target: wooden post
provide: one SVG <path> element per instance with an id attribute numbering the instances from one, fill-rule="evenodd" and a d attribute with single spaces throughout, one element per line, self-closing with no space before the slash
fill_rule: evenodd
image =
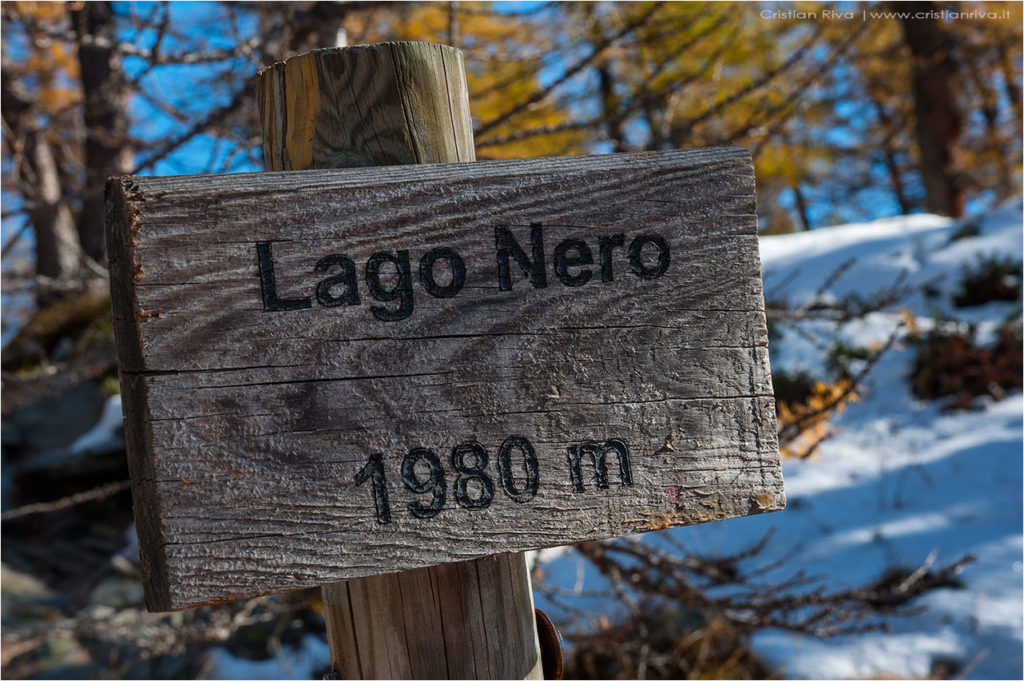
<path id="1" fill-rule="evenodd" d="M 423 43 L 388 43 L 314 51 L 274 65 L 258 74 L 258 87 L 265 163 L 268 170 L 298 170 L 361 166 L 474 161 L 475 154 L 462 51 L 446 46 Z M 524 554 L 510 554 L 353 580 L 323 586 L 323 603 L 333 667 L 341 678 L 543 678 L 530 581 Z"/>
<path id="2" fill-rule="evenodd" d="M 541 672 L 529 583 L 523 559 L 501 554 L 778 510 L 784 507 L 757 243 L 752 162 L 745 149 L 721 149 L 241 175 L 113 178 L 106 187 L 111 291 L 147 607 L 161 611 L 439 565 L 446 566 L 326 588 L 327 618 L 339 673 L 367 677 L 532 677 Z M 384 45 L 309 54 L 266 71 L 260 83 L 269 166 L 280 169 L 473 159 L 459 52 L 430 45 Z"/>

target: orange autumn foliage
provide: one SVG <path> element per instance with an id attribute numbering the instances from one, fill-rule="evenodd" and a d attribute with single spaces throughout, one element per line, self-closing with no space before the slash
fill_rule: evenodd
<path id="1" fill-rule="evenodd" d="M 808 458 L 814 455 L 821 443 L 835 434 L 837 430 L 831 423 L 833 417 L 845 410 L 848 405 L 858 401 L 860 397 L 858 388 L 851 379 L 844 377 L 833 383 L 827 384 L 819 381 L 814 386 L 811 393 L 804 399 L 789 401 L 781 400 L 777 402 L 780 452 L 785 456 Z"/>

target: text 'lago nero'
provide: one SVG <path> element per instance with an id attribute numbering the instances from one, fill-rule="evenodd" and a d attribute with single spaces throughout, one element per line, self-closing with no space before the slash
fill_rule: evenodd
<path id="1" fill-rule="evenodd" d="M 642 280 L 652 280 L 663 276 L 670 264 L 670 250 L 667 241 L 659 234 L 647 233 L 634 236 L 627 242 L 626 234 L 599 235 L 592 244 L 578 238 L 564 239 L 554 248 L 551 258 L 551 269 L 563 286 L 582 287 L 597 276 L 605 283 L 614 281 L 617 274 L 624 270 Z M 342 254 L 327 254 L 314 263 L 313 272 L 326 275 L 307 296 L 291 297 L 278 291 L 272 247 L 273 241 L 256 243 L 263 309 L 268 312 L 296 311 L 312 308 L 314 299 L 319 307 L 360 306 L 361 296 L 356 261 Z M 381 321 L 398 321 L 411 316 L 414 306 L 414 274 L 409 250 L 375 252 L 366 260 L 363 270 L 364 287 L 374 301 L 390 305 L 370 305 L 370 312 Z M 516 272 L 512 261 L 535 289 L 548 287 L 548 264 L 546 259 L 543 226 L 539 223 L 530 223 L 529 255 L 507 226 L 496 226 L 494 240 L 497 265 L 497 283 L 500 291 L 512 291 Z M 438 298 L 450 298 L 458 295 L 466 282 L 467 263 L 453 248 L 437 247 L 420 256 L 417 272 L 420 286 L 428 295 Z"/>

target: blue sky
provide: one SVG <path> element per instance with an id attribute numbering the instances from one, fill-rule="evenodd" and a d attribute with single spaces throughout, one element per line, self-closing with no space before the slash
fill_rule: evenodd
<path id="1" fill-rule="evenodd" d="M 145 72 L 147 62 L 137 57 L 126 57 L 123 67 L 131 77 L 138 77 L 155 103 L 136 95 L 129 104 L 131 132 L 143 142 L 136 154 L 136 162 L 145 161 L 155 141 L 182 133 L 192 122 L 183 123 L 161 109 L 160 102 L 165 102 L 169 108 L 182 111 L 196 119 L 228 101 L 231 88 L 214 82 L 219 77 L 229 77 L 233 84 L 254 87 L 252 79 L 260 65 L 252 58 L 241 58 L 212 65 L 164 66 Z M 231 47 L 242 37 L 253 35 L 258 29 L 254 15 L 240 11 L 237 24 L 232 24 L 224 5 L 214 2 L 175 2 L 168 3 L 171 23 L 186 39 L 165 38 L 162 48 L 165 53 L 212 50 Z M 185 174 L 189 173 L 257 171 L 262 169 L 257 153 L 241 153 L 231 143 L 204 135 L 199 135 L 140 174 Z M 838 220 L 867 219 L 897 214 L 900 210 L 888 188 L 884 166 L 879 162 L 869 170 L 879 189 L 868 188 L 846 204 L 832 196 L 830 187 L 806 187 L 813 224 L 833 224 Z M 116 4 L 116 11 L 123 16 L 159 14 L 162 6 L 154 3 L 128 2 Z M 541 83 L 549 83 L 561 76 L 570 57 L 561 56 L 550 60 L 539 75 Z M 858 141 L 856 127 L 834 129 L 828 133 L 830 144 L 847 145 Z M 543 2 L 496 2 L 493 8 L 514 14 L 538 8 Z M 127 27 L 120 38 L 146 46 L 152 45 L 156 33 L 151 30 L 138 36 Z M 23 222 L 23 217 L 3 219 L 0 239 L 4 244 Z M 580 76 L 566 86 L 580 90 L 597 86 Z M 5 210 L 18 209 L 17 196 L 5 191 Z M 645 133 L 642 124 L 633 123 L 626 132 L 639 140 Z M 783 190 L 780 200 L 785 207 L 794 209 L 793 192 Z M 860 115 L 869 120 L 870 112 L 851 110 L 848 117 L 853 121 Z M 976 198 L 968 207 L 972 213 L 983 205 Z M 595 152 L 610 151 L 610 146 L 597 144 Z M 7 46 L 17 58 L 17 40 Z M 787 6 L 779 3 L 765 3 L 774 7 Z M 856 107 L 851 96 L 849 107 Z"/>

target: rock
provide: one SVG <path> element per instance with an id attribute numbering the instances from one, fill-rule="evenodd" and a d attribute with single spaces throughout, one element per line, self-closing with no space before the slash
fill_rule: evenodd
<path id="1" fill-rule="evenodd" d="M 25 407 L 13 411 L 4 422 L 4 449 L 5 483 L 4 494 L 5 511 L 8 505 L 50 501 L 107 483 L 128 479 L 119 395 L 104 401 L 96 384 L 91 381 L 83 381 L 53 397 L 40 398 Z"/>
<path id="2" fill-rule="evenodd" d="M 240 626 L 224 644 L 225 649 L 236 657 L 248 660 L 257 661 L 269 659 L 273 654 L 269 647 L 269 641 L 276 627 L 276 620 L 269 619 Z"/>
<path id="3" fill-rule="evenodd" d="M 82 381 L 54 395 L 44 396 L 25 406 L 12 412 L 4 421 L 3 436 L 5 450 L 13 447 L 38 451 L 43 450 L 67 447 L 93 427 L 101 413 L 104 403 L 104 399 L 95 381 Z"/>
<path id="4" fill-rule="evenodd" d="M 0 563 L 0 591 L 4 598 L 13 595 L 22 595 L 41 596 L 52 595 L 51 591 L 43 582 L 32 576 L 15 570 L 4 564 Z"/>
<path id="5" fill-rule="evenodd" d="M 28 679 L 65 680 L 73 681 L 74 680 L 103 678 L 103 668 L 96 664 L 83 664 L 79 665 L 65 665 L 45 668 L 38 673 L 28 677 Z"/>
<path id="6" fill-rule="evenodd" d="M 121 577 L 110 577 L 103 580 L 95 587 L 90 595 L 90 604 L 106 606 L 117 609 L 133 606 L 137 606 L 143 604 L 143 587 L 140 581 Z"/>
<path id="7" fill-rule="evenodd" d="M 123 535 L 125 545 L 111 559 L 111 563 L 112 567 L 121 573 L 128 576 L 138 576 L 141 572 L 139 548 L 136 525 L 133 520 L 126 529 Z"/>
<path id="8" fill-rule="evenodd" d="M 8 674 L 10 670 L 17 672 L 11 676 L 24 678 L 77 679 L 98 678 L 99 669 L 85 648 L 70 632 L 57 630 L 48 636 L 37 646 L 13 659 L 5 670 Z"/>
<path id="9" fill-rule="evenodd" d="M 54 592 L 39 580 L 27 574 L 15 570 L 3 563 L 0 567 L 0 619 L 4 628 L 15 627 L 19 624 L 32 621 L 53 621 L 63 616 L 63 611 L 70 603 L 70 598 Z"/>
<path id="10" fill-rule="evenodd" d="M 125 441 L 120 394 L 109 397 L 104 405 L 99 421 L 87 432 L 73 442 L 68 448 L 71 453 L 76 454 L 103 453 L 121 451 L 125 451 Z"/>
<path id="11" fill-rule="evenodd" d="M 103 484 L 128 479 L 127 459 L 124 450 L 97 453 L 77 454 L 65 449 L 51 449 L 33 455 L 13 467 L 13 480 L 19 495 L 19 504 L 41 501 L 49 501 L 74 493 L 84 491 Z"/>
<path id="12" fill-rule="evenodd" d="M 125 671 L 122 678 L 133 679 L 189 679 L 198 678 L 199 670 L 194 661 L 186 654 L 178 655 L 163 655 L 148 659 L 141 659 L 136 662 Z"/>

